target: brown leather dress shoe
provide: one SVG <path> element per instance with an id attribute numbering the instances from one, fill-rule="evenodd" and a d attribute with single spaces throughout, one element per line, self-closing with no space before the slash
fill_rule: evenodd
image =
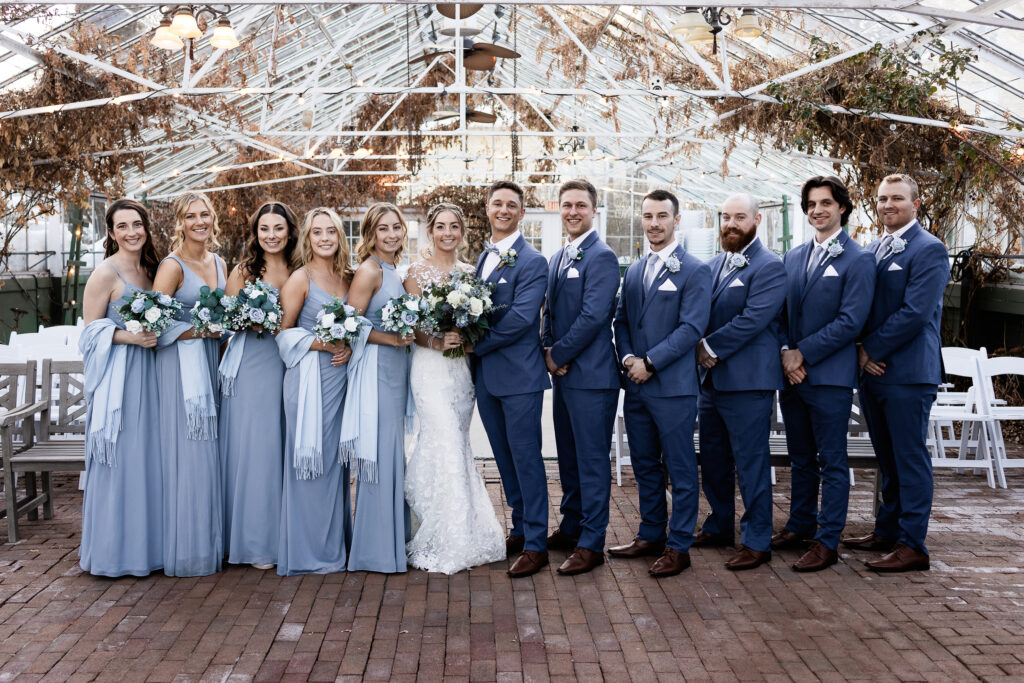
<path id="1" fill-rule="evenodd" d="M 798 572 L 812 572 L 822 570 L 838 562 L 838 554 L 836 550 L 830 549 L 825 546 L 819 541 L 811 541 L 810 549 L 793 565 L 793 569 Z"/>
<path id="2" fill-rule="evenodd" d="M 520 536 L 509 534 L 506 538 L 506 557 L 510 557 L 523 551 L 525 540 L 524 536 Z"/>
<path id="3" fill-rule="evenodd" d="M 879 559 L 864 563 L 872 570 L 879 572 L 900 572 L 931 569 L 929 556 L 902 543 L 897 543 L 891 552 Z"/>
<path id="4" fill-rule="evenodd" d="M 840 541 L 844 546 L 852 549 L 889 552 L 893 549 L 896 543 L 894 539 L 886 539 L 872 532 L 864 536 L 847 538 Z"/>
<path id="5" fill-rule="evenodd" d="M 648 542 L 640 538 L 636 538 L 629 544 L 608 548 L 608 553 L 614 557 L 630 559 L 647 556 L 659 557 L 664 551 L 665 547 L 665 542 L 656 543 Z"/>
<path id="6" fill-rule="evenodd" d="M 713 535 L 701 530 L 695 534 L 692 545 L 696 547 L 730 547 L 734 545 L 734 541 L 731 536 L 717 535 Z"/>
<path id="7" fill-rule="evenodd" d="M 597 567 L 605 563 L 604 553 L 600 553 L 581 547 L 576 547 L 573 553 L 557 568 L 557 572 L 561 575 L 574 575 L 588 572 Z"/>
<path id="8" fill-rule="evenodd" d="M 661 556 L 650 566 L 649 574 L 656 578 L 663 578 L 677 575 L 691 566 L 691 561 L 688 553 L 681 553 L 675 549 L 667 546 Z"/>
<path id="9" fill-rule="evenodd" d="M 536 573 L 549 564 L 548 555 L 547 551 L 540 551 L 524 550 L 507 571 L 507 575 L 511 578 L 522 578 L 530 576 Z"/>
<path id="10" fill-rule="evenodd" d="M 578 539 L 570 536 L 558 529 L 547 537 L 547 548 L 550 550 L 557 550 L 572 551 L 577 548 Z"/>
<path id="11" fill-rule="evenodd" d="M 758 551 L 751 549 L 746 546 L 741 546 L 740 551 L 725 563 L 726 569 L 735 571 L 751 569 L 755 568 L 771 560 L 771 551 Z"/>
<path id="12" fill-rule="evenodd" d="M 801 536 L 792 532 L 787 529 L 783 530 L 773 535 L 770 542 L 770 546 L 773 550 L 794 549 L 805 548 L 810 539 Z"/>

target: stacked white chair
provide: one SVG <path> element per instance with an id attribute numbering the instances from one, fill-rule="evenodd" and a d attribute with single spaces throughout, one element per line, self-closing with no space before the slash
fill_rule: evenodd
<path id="1" fill-rule="evenodd" d="M 991 378 L 999 376 L 1014 376 L 1024 379 L 1024 358 L 1016 357 L 996 357 L 977 360 L 980 390 L 983 396 L 990 401 L 990 410 L 994 424 L 994 454 L 1001 487 L 1006 487 L 1004 469 L 1024 467 L 1024 458 L 1008 458 L 1001 428 L 1001 421 L 1013 421 L 1024 420 L 1024 406 L 1006 405 L 1006 401 L 996 402 Z"/>

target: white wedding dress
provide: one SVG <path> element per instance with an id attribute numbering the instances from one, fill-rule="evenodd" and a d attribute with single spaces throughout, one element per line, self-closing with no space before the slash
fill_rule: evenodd
<path id="1" fill-rule="evenodd" d="M 410 380 L 415 405 L 417 428 L 414 445 L 409 451 L 405 480 L 405 498 L 420 522 L 416 535 L 407 543 L 408 564 L 429 572 L 452 574 L 464 569 L 505 559 L 506 553 L 503 532 L 473 458 L 469 440 L 469 430 L 474 409 L 475 393 L 467 358 L 448 359 L 440 351 L 417 346 L 413 347 Z M 422 289 L 448 276 L 421 264 L 415 276 Z"/>

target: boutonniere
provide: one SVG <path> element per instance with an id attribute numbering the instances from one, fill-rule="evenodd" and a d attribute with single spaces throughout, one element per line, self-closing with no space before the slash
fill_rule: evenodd
<path id="1" fill-rule="evenodd" d="M 584 251 L 572 244 L 567 244 L 565 251 L 569 261 L 576 262 L 581 261 L 584 255 Z"/>
<path id="2" fill-rule="evenodd" d="M 745 254 L 739 253 L 729 255 L 728 262 L 731 267 L 736 270 L 741 270 L 749 265 L 749 259 Z"/>
<path id="3" fill-rule="evenodd" d="M 841 255 L 844 251 L 843 246 L 839 242 L 838 237 L 834 237 L 827 245 L 826 249 L 828 257 L 834 259 Z"/>
<path id="4" fill-rule="evenodd" d="M 904 238 L 895 235 L 889 245 L 889 249 L 890 253 L 894 254 L 898 254 L 903 252 L 906 248 L 907 244 L 907 240 L 903 239 Z"/>
<path id="5" fill-rule="evenodd" d="M 518 254 L 516 250 L 512 248 L 501 251 L 498 254 L 500 262 L 499 267 L 504 266 L 513 267 L 515 266 Z"/>
<path id="6" fill-rule="evenodd" d="M 670 255 L 665 261 L 665 267 L 668 272 L 675 274 L 680 270 L 680 260 L 674 255 Z"/>

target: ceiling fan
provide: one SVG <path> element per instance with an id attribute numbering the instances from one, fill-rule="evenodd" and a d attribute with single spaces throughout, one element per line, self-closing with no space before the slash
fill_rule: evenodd
<path id="1" fill-rule="evenodd" d="M 498 117 L 492 113 L 466 108 L 466 118 L 467 122 L 485 123 L 495 123 Z M 456 110 L 442 110 L 433 113 L 434 120 L 439 121 L 460 117 L 460 112 Z"/>
<path id="2" fill-rule="evenodd" d="M 493 69 L 498 58 L 505 58 L 516 59 L 520 57 L 519 53 L 504 47 L 488 43 L 475 43 L 470 39 L 463 39 L 463 63 L 466 70 L 485 71 Z M 455 53 L 456 47 L 452 46 L 411 59 L 410 63 L 426 61 L 440 55 Z"/>
<path id="3" fill-rule="evenodd" d="M 483 4 L 477 4 L 463 3 L 459 9 L 461 19 L 464 19 L 478 12 L 483 6 Z M 437 4 L 436 7 L 438 12 L 443 16 L 449 19 L 456 19 L 456 4 L 452 3 L 450 4 Z"/>

